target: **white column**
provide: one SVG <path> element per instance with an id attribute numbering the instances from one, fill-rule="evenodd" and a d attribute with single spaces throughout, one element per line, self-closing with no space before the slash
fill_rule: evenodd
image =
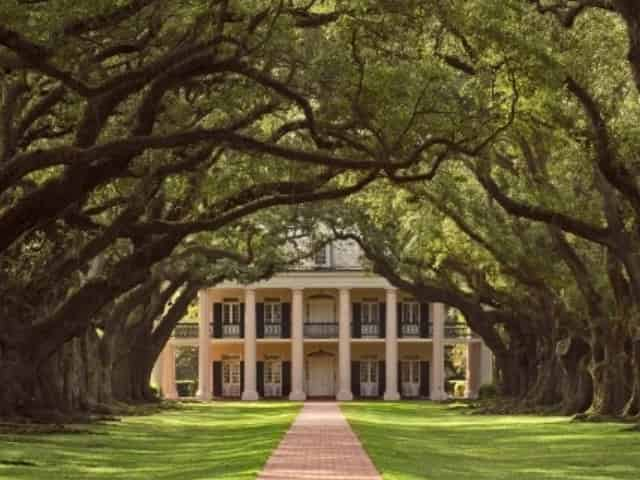
<path id="1" fill-rule="evenodd" d="M 472 341 L 467 344 L 466 367 L 465 397 L 473 399 L 477 398 L 481 380 L 481 352 L 482 344 L 477 341 Z"/>
<path id="2" fill-rule="evenodd" d="M 292 289 L 291 335 L 291 375 L 292 389 L 290 395 L 290 400 L 299 401 L 303 401 L 307 398 L 303 388 L 304 368 L 304 339 L 303 316 L 303 289 Z"/>
<path id="3" fill-rule="evenodd" d="M 397 328 L 398 324 L 397 317 L 397 289 L 386 289 L 386 337 L 385 342 L 386 390 L 384 394 L 384 400 L 392 401 L 396 401 L 400 399 L 398 391 L 398 351 Z"/>
<path id="4" fill-rule="evenodd" d="M 444 364 L 445 360 L 444 355 L 444 335 L 445 313 L 445 306 L 441 303 L 431 303 L 433 323 L 432 360 L 431 364 L 432 372 L 431 399 L 437 401 L 446 399 L 447 397 L 444 387 Z"/>
<path id="5" fill-rule="evenodd" d="M 482 341 L 481 354 L 481 366 L 480 381 L 481 385 L 493 383 L 493 353 L 486 344 Z"/>
<path id="6" fill-rule="evenodd" d="M 176 357 L 175 347 L 170 340 L 165 346 L 162 355 L 162 379 L 161 386 L 164 397 L 168 399 L 174 399 L 178 398 L 176 383 L 176 371 L 175 367 Z"/>
<path id="7" fill-rule="evenodd" d="M 351 346 L 350 342 L 351 338 L 350 332 L 351 310 L 350 289 L 343 288 L 339 290 L 339 389 L 336 398 L 339 401 L 348 401 L 353 400 L 353 395 L 351 389 Z"/>
<path id="8" fill-rule="evenodd" d="M 212 305 L 206 290 L 200 290 L 198 294 L 199 296 L 199 325 L 198 348 L 198 378 L 199 376 L 197 397 L 202 400 L 209 400 L 212 396 L 212 382 L 211 359 L 210 350 L 211 346 L 210 323 L 212 320 Z"/>
<path id="9" fill-rule="evenodd" d="M 247 401 L 253 401 L 258 400 L 257 386 L 256 381 L 256 298 L 254 289 L 245 289 L 245 296 L 244 343 L 244 390 L 241 399 Z"/>

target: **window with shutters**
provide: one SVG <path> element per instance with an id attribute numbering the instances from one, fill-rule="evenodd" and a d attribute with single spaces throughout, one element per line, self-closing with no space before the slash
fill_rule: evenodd
<path id="1" fill-rule="evenodd" d="M 365 397 L 376 396 L 378 395 L 378 362 L 374 360 L 362 360 L 360 364 L 360 394 Z"/>
<path id="2" fill-rule="evenodd" d="M 240 303 L 236 302 L 226 302 L 222 304 L 223 318 L 223 324 L 228 325 L 235 325 L 240 323 Z"/>
<path id="3" fill-rule="evenodd" d="M 410 301 L 401 303 L 401 335 L 407 337 L 417 337 L 420 333 L 420 303 Z"/>
<path id="4" fill-rule="evenodd" d="M 375 302 L 363 302 L 361 308 L 361 324 L 377 324 L 379 320 L 379 303 Z"/>
<path id="5" fill-rule="evenodd" d="M 416 302 L 403 302 L 402 305 L 402 323 L 409 325 L 416 325 L 420 323 L 420 304 Z"/>
<path id="6" fill-rule="evenodd" d="M 380 305 L 378 302 L 364 301 L 361 305 L 361 312 L 360 316 L 361 324 L 361 337 L 378 337 L 379 332 Z"/>
<path id="7" fill-rule="evenodd" d="M 281 361 L 265 361 L 264 367 L 265 383 L 270 384 L 281 384 Z"/>
<path id="8" fill-rule="evenodd" d="M 420 362 L 417 360 L 409 360 L 407 361 L 402 361 L 401 366 L 401 382 L 404 384 L 419 384 L 420 378 Z"/>
<path id="9" fill-rule="evenodd" d="M 241 374 L 240 369 L 240 362 L 227 361 L 223 363 L 223 383 L 228 384 L 240 384 L 241 379 L 240 378 Z"/>
<path id="10" fill-rule="evenodd" d="M 264 318 L 265 324 L 280 324 L 282 317 L 282 304 L 278 302 L 269 302 L 264 304 Z"/>

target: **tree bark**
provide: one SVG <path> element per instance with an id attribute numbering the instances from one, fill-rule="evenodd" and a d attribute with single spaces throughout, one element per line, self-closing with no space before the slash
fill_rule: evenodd
<path id="1" fill-rule="evenodd" d="M 627 400 L 627 381 L 625 374 L 627 364 L 627 356 L 625 350 L 625 336 L 621 334 L 620 329 L 614 326 L 609 326 L 605 330 L 601 328 L 594 328 L 592 334 L 591 348 L 592 354 L 590 368 L 593 384 L 593 401 L 588 413 L 592 415 L 613 416 L 621 415 Z"/>
<path id="2" fill-rule="evenodd" d="M 640 415 L 640 338 L 637 337 L 632 340 L 631 351 L 631 356 L 632 392 L 623 410 L 623 416 L 633 416 Z"/>

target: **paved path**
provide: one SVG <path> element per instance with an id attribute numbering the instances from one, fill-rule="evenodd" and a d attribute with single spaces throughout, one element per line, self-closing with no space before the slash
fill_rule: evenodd
<path id="1" fill-rule="evenodd" d="M 306 402 L 302 410 L 258 477 L 258 480 L 382 480 L 380 476 L 335 402 Z"/>

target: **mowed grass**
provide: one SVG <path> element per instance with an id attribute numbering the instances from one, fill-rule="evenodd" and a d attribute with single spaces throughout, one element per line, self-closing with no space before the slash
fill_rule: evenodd
<path id="1" fill-rule="evenodd" d="M 23 435 L 0 435 L 0 480 L 80 479 L 85 480 L 114 479 L 140 480 L 161 479 L 202 480 L 215 479 L 254 479 L 300 409 L 300 404 L 284 402 L 261 402 L 248 404 L 237 402 L 215 403 L 206 404 L 186 404 L 184 408 L 142 417 L 128 417 L 117 423 L 90 427 L 91 433 Z M 10 464 L 17 461 L 35 465 L 29 466 Z"/>
<path id="2" fill-rule="evenodd" d="M 385 480 L 535 480 L 545 479 L 582 480 L 640 480 L 640 433 L 626 431 L 627 426 L 614 423 L 573 423 L 562 417 L 469 415 L 466 408 L 422 402 L 383 403 L 379 402 L 359 402 L 340 405 L 342 410 Z"/>

